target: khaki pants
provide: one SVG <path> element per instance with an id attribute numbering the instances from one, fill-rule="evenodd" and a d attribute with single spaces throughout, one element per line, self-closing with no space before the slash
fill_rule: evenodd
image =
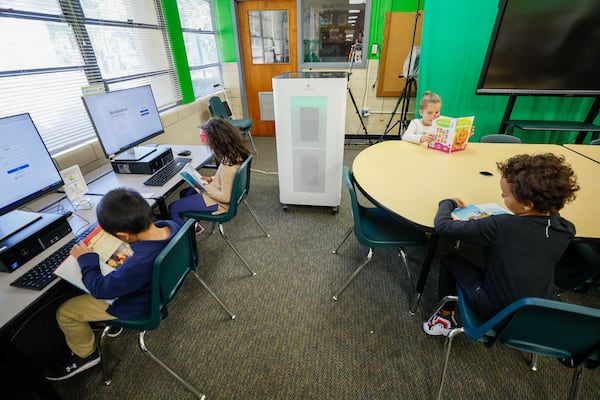
<path id="1" fill-rule="evenodd" d="M 95 349 L 95 335 L 89 323 L 93 321 L 101 321 L 117 319 L 116 317 L 109 314 L 106 311 L 109 305 L 103 300 L 99 300 L 88 294 L 84 294 L 70 299 L 66 301 L 57 309 L 56 316 L 59 326 L 65 336 L 66 342 L 73 353 L 82 358 L 86 357 L 93 353 Z"/>

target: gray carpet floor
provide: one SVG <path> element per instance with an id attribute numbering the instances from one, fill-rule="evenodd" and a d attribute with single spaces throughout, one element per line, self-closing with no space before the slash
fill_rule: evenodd
<path id="1" fill-rule="evenodd" d="M 196 280 L 189 279 L 174 302 L 169 316 L 158 329 L 145 335 L 147 346 L 210 399 L 429 399 L 435 397 L 444 339 L 425 335 L 420 326 L 436 304 L 436 275 L 439 255 L 452 250 L 453 243 L 442 240 L 419 308 L 414 316 L 408 314 L 412 285 L 395 250 L 377 250 L 372 261 L 335 303 L 331 297 L 368 252 L 351 236 L 337 254 L 331 254 L 352 223 L 347 192 L 342 189 L 342 202 L 337 213 L 326 207 L 291 207 L 285 212 L 279 202 L 275 138 L 256 137 L 259 154 L 254 157 L 251 189 L 248 199 L 272 237 L 266 239 L 245 208 L 224 228 L 258 274 L 252 277 L 220 236 L 205 230 L 199 238 L 200 263 L 199 272 L 208 284 L 238 316 L 232 321 Z M 541 359 L 539 372 L 528 369 L 528 355 L 498 345 L 491 348 L 458 336 L 453 347 L 444 398 L 467 399 L 565 399 L 568 395 L 572 371 L 552 359 Z M 114 367 L 113 383 L 103 387 L 100 368 L 93 368 L 67 381 L 51 384 L 66 399 L 192 399 L 192 395 L 138 350 L 136 332 L 125 332 L 109 341 L 110 353 L 105 359 Z M 580 400 L 600 399 L 599 370 L 585 370 Z M 563 296 L 565 300 L 600 308 L 600 291 L 594 290 L 584 294 L 569 292 Z M 426 249 L 407 248 L 413 283 L 418 273 Z M 347 144 L 343 163 L 348 166 L 365 145 Z M 477 250 L 463 243 L 460 252 L 477 256 Z"/>

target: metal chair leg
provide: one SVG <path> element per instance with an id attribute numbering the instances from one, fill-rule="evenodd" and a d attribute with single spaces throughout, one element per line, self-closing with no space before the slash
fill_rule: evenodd
<path id="1" fill-rule="evenodd" d="M 531 354 L 530 367 L 532 371 L 537 371 L 538 369 L 537 363 L 538 361 L 538 354 L 533 353 Z"/>
<path id="2" fill-rule="evenodd" d="M 244 199 L 243 202 L 246 207 L 263 232 L 267 238 L 270 238 L 270 234 L 268 233 L 263 225 L 258 218 L 256 213 L 254 210 L 247 201 L 248 200 Z"/>
<path id="3" fill-rule="evenodd" d="M 247 135 L 250 141 L 253 148 L 255 154 L 258 155 L 258 151 L 257 150 L 254 142 L 253 139 L 252 135 L 250 131 L 249 132 L 248 130 Z"/>
<path id="4" fill-rule="evenodd" d="M 459 334 L 464 332 L 464 328 L 456 328 L 451 330 L 448 335 L 445 342 L 444 353 L 444 358 L 439 383 L 438 389 L 437 400 L 441 400 L 442 391 L 449 360 L 450 353 L 452 342 L 455 336 Z"/>
<path id="5" fill-rule="evenodd" d="M 105 342 L 107 334 L 111 327 L 107 324 L 102 331 L 98 343 L 98 348 L 100 356 L 100 362 L 102 371 L 103 381 L 106 386 L 110 385 L 112 381 L 112 375 L 110 371 L 109 367 L 106 361 L 109 358 L 105 356 L 107 353 L 106 349 Z"/>
<path id="6" fill-rule="evenodd" d="M 221 300 L 208 286 L 202 278 L 201 280 L 201 278 L 196 271 L 192 271 L 196 278 L 209 293 L 229 315 L 232 320 L 236 318 L 236 315 L 232 313 L 229 309 Z"/>
<path id="7" fill-rule="evenodd" d="M 581 364 L 580 366 L 574 369 L 573 377 L 569 395 L 569 400 L 575 400 L 578 398 L 581 387 L 581 385 L 583 377 L 583 368 L 584 368 Z"/>
<path id="8" fill-rule="evenodd" d="M 245 259 L 237 249 L 227 235 L 225 234 L 224 229 L 222 224 L 219 224 L 219 232 L 229 246 L 240 259 L 244 264 L 246 267 L 250 272 L 252 276 L 256 276 L 256 272 L 252 270 L 252 269 L 248 263 Z"/>
<path id="9" fill-rule="evenodd" d="M 363 262 L 346 281 L 343 285 L 333 297 L 334 300 L 337 301 L 339 297 L 339 296 L 356 277 L 369 262 L 371 261 L 373 252 L 373 248 L 369 248 L 369 252 L 366 258 Z"/>
<path id="10" fill-rule="evenodd" d="M 403 261 L 410 285 L 412 290 L 414 290 L 414 286 L 408 263 L 408 259 L 405 251 L 403 248 L 399 248 L 399 255 L 402 257 Z"/>
<path id="11" fill-rule="evenodd" d="M 139 347 L 145 354 L 159 365 L 197 397 L 202 400 L 206 399 L 205 395 L 202 394 L 195 388 L 176 373 L 171 369 L 161 360 L 148 350 L 148 348 L 146 347 L 144 339 L 146 331 L 141 331 L 139 335 Z"/>
<path id="12" fill-rule="evenodd" d="M 337 252 L 339 249 L 345 242 L 348 238 L 354 231 L 354 226 L 350 227 L 339 244 L 332 252 L 333 254 L 337 254 Z"/>

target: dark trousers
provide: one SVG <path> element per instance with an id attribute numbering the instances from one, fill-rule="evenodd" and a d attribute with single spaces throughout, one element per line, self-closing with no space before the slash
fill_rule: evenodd
<path id="1" fill-rule="evenodd" d="M 438 288 L 438 292 L 440 299 L 448 295 L 456 295 L 456 286 L 458 285 L 464 293 L 467 304 L 474 309 L 477 314 L 484 318 L 493 316 L 496 309 L 483 288 L 484 273 L 483 269 L 463 258 L 454 254 L 447 254 L 441 258 L 440 264 Z M 454 310 L 455 302 L 448 302 L 443 309 L 450 311 Z"/>

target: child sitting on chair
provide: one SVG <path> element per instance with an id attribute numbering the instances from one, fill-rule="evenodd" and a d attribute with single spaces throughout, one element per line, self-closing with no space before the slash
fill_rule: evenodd
<path id="1" fill-rule="evenodd" d="M 485 249 L 485 265 L 482 269 L 456 254 L 448 254 L 440 260 L 438 291 L 440 299 L 456 293 L 456 285 L 460 286 L 466 302 L 480 317 L 488 319 L 513 302 L 524 297 L 554 298 L 554 268 L 576 232 L 574 225 L 559 215 L 558 211 L 575 198 L 575 192 L 579 189 L 574 171 L 565 162 L 564 157 L 548 153 L 536 155 L 518 155 L 497 164 L 501 174 L 500 186 L 505 205 L 513 214 L 494 215 L 479 219 L 464 221 L 454 220 L 451 215 L 454 208 L 467 206 L 459 198 L 442 200 L 434 221 L 436 233 L 479 244 Z M 454 314 L 454 303 L 450 301 L 423 323 L 423 330 L 430 335 L 448 335 L 449 331 L 457 326 Z"/>
<path id="2" fill-rule="evenodd" d="M 82 242 L 74 245 L 70 253 L 77 259 L 81 269 L 82 279 L 90 294 L 84 294 L 65 301 L 57 310 L 56 317 L 71 352 L 63 363 L 49 369 L 45 373 L 46 379 L 56 381 L 66 379 L 94 366 L 100 362 L 100 355 L 96 345 L 96 338 L 89 322 L 136 318 L 150 313 L 151 297 L 151 284 L 155 259 L 176 233 L 180 227 L 172 221 L 154 221 L 152 209 L 146 200 L 137 192 L 129 189 L 119 188 L 109 192 L 100 201 L 96 209 L 98 223 L 105 231 L 130 244 L 133 252 L 115 271 L 105 275 L 101 274 L 99 254 L 95 253 Z M 104 300 L 115 299 L 110 305 Z"/>
<path id="3" fill-rule="evenodd" d="M 426 91 L 423 95 L 419 103 L 419 113 L 422 119 L 412 119 L 407 128 L 402 135 L 402 140 L 408 141 L 419 144 L 432 142 L 434 138 L 435 129 L 432 123 L 434 119 L 440 116 L 440 114 L 442 103 L 439 95 Z"/>

